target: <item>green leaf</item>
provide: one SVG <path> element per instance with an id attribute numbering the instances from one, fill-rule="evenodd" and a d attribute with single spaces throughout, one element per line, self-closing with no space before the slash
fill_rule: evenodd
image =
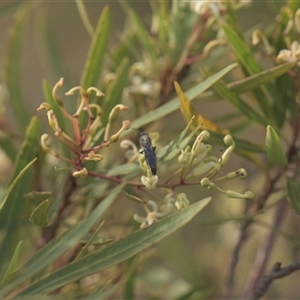
<path id="1" fill-rule="evenodd" d="M 287 187 L 289 198 L 290 201 L 293 208 L 297 214 L 300 214 L 300 186 L 299 182 L 297 182 L 291 179 L 292 178 L 287 178 Z"/>
<path id="2" fill-rule="evenodd" d="M 253 90 L 266 83 L 271 81 L 272 80 L 281 76 L 286 73 L 291 69 L 298 63 L 296 62 L 288 62 L 277 66 L 276 66 L 270 69 L 266 70 L 260 72 L 240 80 L 234 82 L 229 84 L 228 86 L 230 89 L 238 94 L 248 91 Z"/>
<path id="3" fill-rule="evenodd" d="M 172 20 L 170 25 L 169 38 L 169 45 L 172 45 L 171 50 L 170 58 L 173 66 L 176 66 L 179 60 L 182 60 L 182 55 L 188 55 L 188 51 L 185 50 L 189 48 L 187 45 L 189 38 L 194 30 L 195 24 L 198 17 L 193 10 L 192 11 L 188 5 L 182 5 L 181 1 L 173 0 L 172 3 L 172 14 L 171 18 Z"/>
<path id="4" fill-rule="evenodd" d="M 111 168 L 112 169 L 108 170 L 107 175 L 110 176 L 125 175 L 129 174 L 138 170 L 140 170 L 139 164 L 137 163 L 130 163 L 128 164 L 121 165 Z"/>
<path id="5" fill-rule="evenodd" d="M 0 212 L 2 209 L 5 205 L 7 200 L 10 196 L 14 189 L 16 185 L 20 180 L 22 177 L 31 166 L 36 162 L 37 158 L 35 158 L 25 166 L 20 172 L 10 185 L 6 193 L 5 194 L 4 198 L 1 200 L 0 205 Z"/>
<path id="6" fill-rule="evenodd" d="M 51 20 L 51 16 L 49 16 L 49 11 L 45 6 L 44 9 L 41 7 L 39 14 L 35 14 L 36 19 L 36 24 L 38 24 L 38 30 L 34 36 L 36 40 L 35 42 L 39 44 L 39 51 L 41 50 L 45 52 L 44 56 L 48 61 L 47 67 L 49 72 L 49 68 L 53 69 L 55 78 L 64 78 L 64 85 L 68 91 L 72 87 L 74 82 L 78 81 L 77 76 L 75 80 L 74 72 L 63 63 L 64 57 L 62 51 L 63 43 L 57 43 L 57 38 L 55 29 Z"/>
<path id="7" fill-rule="evenodd" d="M 132 128 L 139 128 L 159 119 L 177 110 L 180 104 L 179 97 L 175 97 L 175 98 L 163 105 L 149 112 L 138 118 L 132 122 Z M 216 82 L 238 65 L 235 63 L 229 65 L 220 71 L 213 75 L 208 78 L 194 87 L 185 92 L 186 97 L 191 101 L 197 96 L 198 96 L 213 85 Z M 123 133 L 122 137 L 127 134 L 128 134 L 134 130 L 128 130 Z"/>
<path id="8" fill-rule="evenodd" d="M 170 20 L 169 7 L 169 3 L 165 1 L 150 1 L 150 4 L 152 8 L 153 13 L 153 17 L 157 19 L 158 24 L 157 28 L 158 32 L 158 37 L 159 43 L 161 50 L 164 54 L 167 57 L 171 57 L 170 52 L 171 50 L 169 44 L 169 35 L 170 25 L 169 18 Z"/>
<path id="9" fill-rule="evenodd" d="M 269 162 L 274 165 L 283 166 L 287 165 L 287 159 L 285 154 L 284 153 L 280 139 L 273 127 L 269 126 L 267 126 L 266 139 L 265 144 L 266 142 L 266 147 L 267 155 Z"/>
<path id="10" fill-rule="evenodd" d="M 222 27 L 238 60 L 242 65 L 246 71 L 246 75 L 252 75 L 261 72 L 262 68 L 255 58 L 250 48 L 239 34 L 228 24 L 224 23 Z M 265 89 L 260 89 L 255 92 L 257 101 L 265 115 L 272 119 L 273 116 L 271 113 L 271 107 L 268 103 L 263 91 Z M 269 94 L 273 96 L 274 100 L 278 100 L 277 97 L 276 92 L 274 94 L 274 89 L 276 90 L 276 87 L 269 85 L 267 85 L 267 90 Z"/>
<path id="11" fill-rule="evenodd" d="M 97 251 L 78 260 L 60 269 L 28 287 L 17 296 L 30 296 L 44 294 L 54 290 L 76 280 L 120 263 L 124 261 L 169 235 L 187 223 L 211 201 L 211 198 L 206 198 L 192 205 L 188 208 L 162 220 L 146 229 L 135 232 L 99 251 Z"/>
<path id="12" fill-rule="evenodd" d="M 230 43 L 239 62 L 240 62 L 250 75 L 261 72 L 262 68 L 254 57 L 249 47 L 245 42 L 233 28 L 229 25 L 225 23 L 224 23 L 222 27 L 226 36 Z"/>
<path id="13" fill-rule="evenodd" d="M 262 116 L 256 112 L 253 108 L 241 99 L 237 94 L 233 92 L 220 80 L 219 81 L 215 83 L 213 87 L 215 90 L 221 97 L 226 99 L 233 105 L 244 115 L 248 118 L 253 121 L 255 121 L 264 126 L 266 126 L 272 122 L 269 120 L 264 116 Z M 207 72 L 203 71 L 204 74 L 207 74 Z"/>
<path id="14" fill-rule="evenodd" d="M 17 232 L 20 228 L 21 215 L 23 211 L 26 202 L 24 199 L 24 194 L 28 191 L 32 178 L 31 173 L 27 173 L 26 176 L 21 177 L 7 198 L 0 212 L 0 230 L 6 234 L 0 245 L 0 264 L 1 268 L 5 267 L 5 262 L 11 254 L 11 249 L 16 247 L 16 242 Z M 16 159 L 14 166 L 14 170 L 12 178 L 16 178 L 17 176 L 35 156 L 39 142 L 39 123 L 36 117 L 33 117 L 26 131 L 26 136 Z"/>
<path id="15" fill-rule="evenodd" d="M 88 14 L 84 5 L 84 2 L 81 0 L 75 0 L 76 5 L 80 16 L 85 28 L 90 36 L 93 37 L 94 31 L 93 27 L 89 19 L 89 18 Z"/>
<path id="16" fill-rule="evenodd" d="M 20 255 L 22 252 L 23 241 L 21 240 L 18 244 L 14 252 L 13 256 L 7 269 L 1 281 L 1 284 L 5 283 L 6 279 L 12 274 L 18 265 L 18 262 Z"/>
<path id="17" fill-rule="evenodd" d="M 195 134 L 193 131 L 189 136 L 185 138 L 178 143 L 174 143 L 174 141 L 173 141 L 166 146 L 170 146 L 169 148 L 165 149 L 164 153 L 160 151 L 163 150 L 164 150 L 165 147 L 159 151 L 157 156 L 159 165 L 165 163 L 178 156 L 178 155 L 181 151 L 183 149 L 188 145 L 192 138 L 194 138 Z"/>
<path id="18" fill-rule="evenodd" d="M 134 9 L 132 5 L 132 1 L 128 0 L 124 0 L 126 1 L 121 1 L 121 3 L 124 7 L 128 16 L 132 24 L 132 26 L 135 30 L 140 42 L 145 50 L 146 54 L 148 54 L 153 66 L 154 66 L 154 69 L 158 69 L 158 61 L 156 52 L 154 46 L 153 42 L 148 31 L 146 30 L 142 21 L 137 14 Z"/>
<path id="19" fill-rule="evenodd" d="M 5 78 L 9 96 L 9 102 L 10 104 L 17 123 L 18 123 L 20 131 L 23 133 L 29 121 L 27 106 L 23 98 L 21 91 L 20 74 L 21 67 L 22 45 L 24 36 L 25 28 L 27 24 L 27 17 L 28 12 L 27 8 L 25 8 L 20 10 L 16 17 L 15 23 L 12 29 L 10 39 L 9 45 L 7 51 L 8 55 L 5 68 Z"/>
<path id="20" fill-rule="evenodd" d="M 33 211 L 31 215 L 29 220 L 34 224 L 43 227 L 45 227 L 49 226 L 49 219 L 48 215 L 49 207 L 51 203 L 50 199 L 47 199 L 38 205 Z"/>
<path id="21" fill-rule="evenodd" d="M 235 81 L 226 85 L 233 92 L 240 94 L 249 91 L 253 90 L 270 81 L 284 74 L 289 70 L 294 67 L 297 62 L 289 62 L 283 64 L 261 72 L 239 80 Z M 208 91 L 196 97 L 195 101 L 208 102 L 215 100 L 218 94 L 214 91 Z"/>
<path id="22" fill-rule="evenodd" d="M 193 118 L 192 118 L 187 125 L 183 131 L 173 140 L 167 144 L 167 145 L 160 149 L 157 155 L 158 160 L 167 161 L 167 159 L 166 159 L 176 148 L 180 150 L 183 149 L 181 146 L 179 147 L 180 142 L 184 139 L 184 137 L 188 131 L 191 124 L 192 124 L 193 120 Z M 194 134 L 195 133 L 192 133 L 188 139 L 189 141 Z"/>
<path id="23" fill-rule="evenodd" d="M 103 110 L 103 114 L 101 118 L 102 123 L 105 125 L 107 124 L 109 115 L 114 106 L 121 103 L 122 102 L 122 98 L 123 90 L 125 87 L 127 83 L 128 74 L 129 66 L 129 62 L 127 58 L 124 58 L 121 63 L 116 72 L 116 79 L 111 82 L 105 94 L 105 96 L 102 108 Z"/>
<path id="24" fill-rule="evenodd" d="M 89 240 L 81 249 L 75 260 L 77 260 L 85 255 L 88 247 L 94 242 L 97 235 L 102 226 L 103 226 L 104 222 L 104 220 L 97 228 L 94 233 Z"/>
<path id="25" fill-rule="evenodd" d="M 88 218 L 75 225 L 66 231 L 42 248 L 25 263 L 18 271 L 16 275 L 8 285 L 1 287 L 0 292 L 0 298 L 2 298 L 20 285 L 28 279 L 47 267 L 68 250 L 77 242 L 81 240 L 89 231 L 96 222 L 98 222 L 108 208 L 113 202 L 124 187 L 123 183 L 111 191 L 109 195 L 96 207 Z"/>
<path id="26" fill-rule="evenodd" d="M 93 39 L 89 50 L 88 55 L 81 80 L 81 86 L 85 89 L 93 86 L 97 86 L 98 81 L 100 77 L 103 64 L 105 56 L 105 54 L 108 44 L 110 28 L 110 21 L 111 13 L 109 7 L 105 6 L 103 10 L 99 19 Z"/>

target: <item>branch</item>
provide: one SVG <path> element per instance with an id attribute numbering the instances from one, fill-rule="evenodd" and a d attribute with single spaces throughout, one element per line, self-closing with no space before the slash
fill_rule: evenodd
<path id="1" fill-rule="evenodd" d="M 232 254 L 231 260 L 227 277 L 225 281 L 225 286 L 223 292 L 223 299 L 230 299 L 234 281 L 235 271 L 239 258 L 240 253 L 242 246 L 247 238 L 248 234 L 248 228 L 252 222 L 251 218 L 242 223 L 239 234 L 239 237 Z"/>
<path id="2" fill-rule="evenodd" d="M 257 253 L 254 265 L 246 282 L 246 285 L 242 294 L 241 299 L 247 299 L 251 293 L 256 287 L 259 280 L 265 271 L 266 265 L 271 252 L 275 242 L 276 236 L 276 229 L 280 226 L 284 219 L 286 215 L 287 209 L 287 202 L 285 201 L 278 205 L 277 209 L 272 226 L 272 229 L 269 234 L 265 239 L 265 241 L 260 249 Z"/>
<path id="3" fill-rule="evenodd" d="M 267 291 L 273 280 L 287 276 L 296 271 L 300 270 L 300 261 L 298 261 L 290 264 L 283 268 L 281 268 L 281 263 L 278 262 L 274 264 L 270 271 L 263 276 L 259 281 L 256 288 L 255 289 L 248 299 L 251 300 L 256 300 L 261 298 Z"/>
<path id="4" fill-rule="evenodd" d="M 235 271 L 238 261 L 241 249 L 243 245 L 247 239 L 248 235 L 248 230 L 254 220 L 250 219 L 245 221 L 242 225 L 240 229 L 239 238 L 234 248 L 232 255 L 229 269 L 223 292 L 223 299 L 232 299 L 231 295 L 234 281 Z M 274 177 L 270 179 L 266 182 L 263 194 L 259 197 L 253 205 L 249 207 L 247 204 L 246 208 L 246 213 L 251 215 L 256 213 L 262 210 L 268 198 L 272 193 L 275 185 L 281 174 L 280 170 L 278 170 Z"/>

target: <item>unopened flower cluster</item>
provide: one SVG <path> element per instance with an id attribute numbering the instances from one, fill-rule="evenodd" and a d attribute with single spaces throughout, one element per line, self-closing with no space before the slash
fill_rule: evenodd
<path id="1" fill-rule="evenodd" d="M 246 191 L 245 193 L 241 193 L 234 191 L 221 189 L 216 183 L 222 180 L 230 180 L 236 178 L 244 179 L 247 175 L 246 171 L 242 168 L 225 174 L 221 173 L 221 168 L 228 163 L 230 157 L 235 147 L 235 142 L 231 135 L 226 135 L 223 140 L 227 147 L 220 157 L 208 156 L 213 147 L 205 142 L 209 141 L 210 135 L 208 131 L 203 130 L 196 138 L 192 146 L 189 145 L 182 149 L 178 159 L 180 170 L 176 174 L 180 174 L 180 182 L 183 186 L 187 181 L 187 179 L 196 178 L 198 179 L 201 186 L 210 189 L 215 189 L 222 193 L 227 197 L 250 200 L 254 198 L 254 194 L 250 191 Z M 164 204 L 159 207 L 153 200 L 150 200 L 146 203 L 145 208 L 147 214 L 145 218 L 135 214 L 134 219 L 141 224 L 141 228 L 145 228 L 151 225 L 159 219 L 166 216 L 174 210 L 179 210 L 186 209 L 189 205 L 189 201 L 186 194 L 182 193 L 176 194 L 174 190 L 170 190 L 163 200 Z M 142 179 L 143 183 L 147 189 L 151 189 L 155 187 L 157 181 L 149 170 L 146 176 Z M 170 185 L 172 186 L 172 184 L 169 180 Z"/>
<path id="2" fill-rule="evenodd" d="M 79 86 L 73 88 L 64 95 L 69 96 L 74 95 L 75 91 L 80 93 L 80 100 L 75 113 L 71 114 L 65 109 L 63 102 L 57 94 L 57 90 L 63 85 L 63 78 L 54 86 L 52 93 L 53 98 L 56 102 L 60 112 L 59 115 L 62 116 L 72 124 L 73 134 L 65 132 L 53 107 L 47 102 L 42 103 L 37 110 L 47 110 L 48 123 L 53 130 L 56 137 L 64 144 L 65 144 L 72 154 L 72 158 L 66 157 L 50 148 L 49 143 L 49 134 L 43 134 L 41 138 L 41 144 L 44 151 L 72 165 L 76 169 L 73 173 L 73 177 L 84 177 L 88 175 L 88 170 L 82 165 L 87 161 L 93 161 L 98 162 L 102 160 L 103 156 L 99 152 L 102 148 L 107 147 L 112 143 L 117 142 L 122 132 L 131 128 L 131 124 L 129 120 L 124 120 L 119 130 L 111 135 L 111 127 L 115 122 L 120 111 L 128 109 L 129 108 L 121 104 L 116 105 L 110 112 L 107 123 L 105 127 L 103 141 L 95 145 L 96 135 L 103 126 L 101 118 L 102 114 L 102 109 L 98 104 L 90 103 L 90 97 L 93 92 L 99 97 L 105 96 L 102 92 L 95 87 L 91 87 L 86 90 Z M 86 125 L 82 125 L 79 118 L 83 115 L 87 115 L 87 120 Z"/>

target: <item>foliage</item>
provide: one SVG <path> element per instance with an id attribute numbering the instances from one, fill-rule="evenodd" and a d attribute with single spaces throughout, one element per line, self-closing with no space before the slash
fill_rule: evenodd
<path id="1" fill-rule="evenodd" d="M 150 1 L 145 23 L 133 0 L 120 1 L 118 8 L 122 8 L 127 20 L 116 43 L 112 41 L 116 34 L 112 27 L 115 10 L 108 5 L 103 8 L 94 28 L 88 11 L 89 3 L 77 0 L 67 5 L 76 9 L 79 24 L 89 37 L 89 48 L 80 64 L 82 69 L 76 80 L 71 68 L 63 67 L 63 45 L 57 43 L 50 16 L 51 4 L 34 5 L 30 2 L 6 3 L 1 10 L 0 19 L 11 18 L 3 80 L 0 87 L 0 150 L 3 171 L 0 180 L 1 201 L 0 206 L 0 297 L 16 299 L 45 297 L 58 299 L 147 298 L 178 299 L 230 298 L 256 299 L 264 297 L 298 298 L 300 294 L 292 278 L 278 289 L 271 282 L 300 269 L 297 253 L 299 242 L 292 226 L 298 225 L 300 208 L 299 192 L 299 86 L 300 46 L 297 40 L 300 33 L 300 11 L 294 1 L 261 3 L 252 1 Z M 32 24 L 28 20 L 33 15 L 39 16 L 33 22 L 40 47 L 38 51 L 47 69 L 55 72 L 56 84 L 50 84 L 50 72 L 43 81 L 27 78 L 22 72 L 28 39 L 27 32 Z M 31 87 L 39 87 L 44 97 L 34 112 L 26 99 L 28 79 Z M 246 247 L 247 257 L 241 250 L 247 239 L 257 241 Z M 265 229 L 250 236 L 248 232 L 253 228 Z M 254 17 L 252 27 L 243 21 Z M 268 10 L 269 14 L 260 16 L 261 9 Z M 237 279 L 236 272 L 238 264 L 241 272 Z M 287 265 L 282 267 L 278 260 L 284 261 Z M 281 237 L 281 246 L 274 244 Z"/>

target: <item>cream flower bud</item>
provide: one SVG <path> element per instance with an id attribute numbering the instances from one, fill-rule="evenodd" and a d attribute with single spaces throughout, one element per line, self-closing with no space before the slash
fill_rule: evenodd
<path id="1" fill-rule="evenodd" d="M 176 200 L 175 205 L 178 210 L 182 210 L 188 208 L 190 204 L 185 193 L 180 193 L 179 195 L 178 193 Z"/>
<path id="2" fill-rule="evenodd" d="M 220 162 L 221 166 L 222 165 L 226 164 L 229 159 L 229 158 L 235 147 L 235 144 L 233 139 L 231 135 L 226 135 L 223 140 L 226 145 L 229 146 L 226 150 L 222 155 Z"/>
<path id="3" fill-rule="evenodd" d="M 215 186 L 214 183 L 212 183 L 209 179 L 205 177 L 206 178 L 203 178 L 200 182 L 201 186 L 205 187 L 209 189 Z"/>
<path id="4" fill-rule="evenodd" d="M 236 198 L 250 200 L 254 198 L 254 194 L 250 191 L 246 191 L 244 194 L 238 193 L 234 191 L 230 190 L 226 190 L 224 193 L 227 197 L 232 198 Z"/>
<path id="5" fill-rule="evenodd" d="M 56 131 L 60 132 L 61 130 L 58 124 L 58 123 L 57 119 L 53 110 L 52 109 L 47 112 L 48 122 L 51 127 L 54 131 Z"/>
<path id="6" fill-rule="evenodd" d="M 127 106 L 120 104 L 119 104 L 115 106 L 111 111 L 109 115 L 108 122 L 111 124 L 113 124 L 115 121 L 118 115 L 119 111 L 126 110 L 130 107 L 127 107 Z"/>
<path id="7" fill-rule="evenodd" d="M 91 160 L 95 161 L 99 161 L 103 160 L 103 156 L 101 154 L 97 154 L 93 151 L 90 151 L 88 154 L 88 159 Z"/>
<path id="8" fill-rule="evenodd" d="M 152 189 L 156 188 L 156 185 L 158 181 L 158 176 L 156 175 L 148 174 L 151 172 L 147 172 L 147 178 L 146 176 L 142 176 L 141 179 L 142 182 L 147 189 Z"/>
<path id="9" fill-rule="evenodd" d="M 41 145 L 44 152 L 50 152 L 50 149 L 46 143 L 46 142 L 49 138 L 49 135 L 47 134 L 43 134 L 41 137 Z"/>
<path id="10" fill-rule="evenodd" d="M 48 111 L 52 109 L 51 105 L 49 103 L 45 102 L 43 102 L 37 109 L 37 111 L 45 110 Z"/>
<path id="11" fill-rule="evenodd" d="M 182 167 L 186 165 L 187 165 L 190 160 L 191 156 L 191 148 L 192 147 L 188 146 L 183 150 L 181 150 L 181 154 L 179 155 L 178 160 Z"/>
<path id="12" fill-rule="evenodd" d="M 122 122 L 122 126 L 120 130 L 115 134 L 110 137 L 110 141 L 113 142 L 117 142 L 119 139 L 122 132 L 131 128 L 131 122 L 128 120 L 126 120 Z"/>
<path id="13" fill-rule="evenodd" d="M 88 176 L 88 170 L 85 168 L 81 169 L 83 170 L 73 172 L 73 174 L 72 174 L 74 178 L 77 178 L 84 177 Z"/>
<path id="14" fill-rule="evenodd" d="M 197 137 L 195 141 L 191 150 L 191 154 L 193 158 L 194 158 L 198 157 L 201 152 L 204 151 L 205 151 L 205 149 L 203 141 L 207 141 L 210 137 L 209 131 L 203 130 Z"/>

